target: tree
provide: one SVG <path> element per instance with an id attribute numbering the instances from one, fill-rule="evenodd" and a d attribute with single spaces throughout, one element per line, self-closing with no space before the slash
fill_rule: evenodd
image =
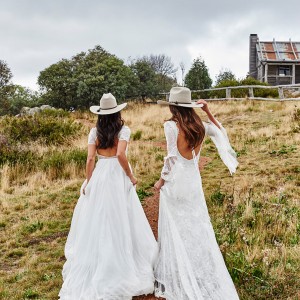
<path id="1" fill-rule="evenodd" d="M 152 66 L 148 61 L 143 58 L 142 59 L 138 59 L 131 64 L 131 68 L 138 79 L 136 89 L 137 93 L 144 101 L 146 97 L 156 96 L 155 95 L 159 93 L 159 88 L 157 84 L 156 83 L 156 75 L 154 70 Z"/>
<path id="2" fill-rule="evenodd" d="M 10 83 L 10 81 L 12 78 L 12 74 L 10 69 L 5 61 L 0 60 L 0 88 L 2 88 L 6 86 Z"/>
<path id="3" fill-rule="evenodd" d="M 6 114 L 9 110 L 10 105 L 9 102 L 9 97 L 12 92 L 12 85 L 11 81 L 12 77 L 12 73 L 10 69 L 5 61 L 0 60 L 0 115 L 2 115 Z"/>
<path id="4" fill-rule="evenodd" d="M 9 102 L 10 106 L 9 109 L 9 113 L 15 115 L 19 113 L 23 107 L 31 107 L 39 105 L 39 97 L 38 93 L 33 91 L 28 88 L 24 87 L 20 85 L 13 85 L 12 90 L 12 92 L 9 98 Z"/>
<path id="5" fill-rule="evenodd" d="M 41 72 L 38 78 L 38 83 L 43 93 L 44 102 L 56 107 L 67 108 L 73 107 L 78 108 L 82 107 L 86 108 L 93 104 L 98 104 L 102 94 L 110 92 L 114 94 L 119 101 L 123 100 L 127 97 L 132 97 L 135 93 L 134 87 L 137 79 L 131 69 L 120 59 L 104 50 L 101 46 L 97 46 L 86 53 L 82 52 L 69 59 L 63 59 L 57 63 L 52 65 Z"/>
<path id="6" fill-rule="evenodd" d="M 236 79 L 235 75 L 233 73 L 230 69 L 227 69 L 223 70 L 223 68 L 216 77 L 216 84 L 215 84 L 216 86 L 221 85 L 219 84 L 223 81 L 235 81 Z"/>
<path id="7" fill-rule="evenodd" d="M 209 75 L 208 70 L 203 59 L 200 57 L 194 60 L 190 70 L 188 72 L 185 78 L 185 85 L 192 90 L 200 90 L 210 88 L 212 83 L 212 80 Z"/>
<path id="8" fill-rule="evenodd" d="M 145 56 L 141 59 L 147 62 L 148 62 L 153 69 L 156 75 L 156 79 L 159 86 L 159 90 L 161 91 L 165 91 L 170 89 L 174 83 L 175 73 L 176 75 L 177 68 L 174 67 L 174 65 L 171 60 L 171 57 L 169 57 L 164 54 L 155 55 L 151 54 L 150 56 Z"/>

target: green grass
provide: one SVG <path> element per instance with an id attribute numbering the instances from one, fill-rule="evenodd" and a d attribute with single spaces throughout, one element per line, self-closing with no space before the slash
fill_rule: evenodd
<path id="1" fill-rule="evenodd" d="M 238 153 L 240 165 L 236 174 L 232 178 L 221 161 L 212 142 L 206 138 L 201 155 L 210 158 L 201 173 L 206 200 L 218 242 L 228 268 L 237 288 L 241 300 L 295 300 L 300 298 L 300 186 L 299 109 L 294 107 L 298 103 L 245 102 L 222 102 L 210 104 L 211 110 L 226 128 L 232 144 Z M 61 271 L 64 261 L 64 247 L 74 208 L 78 199 L 80 186 L 84 179 L 84 168 L 86 153 L 86 136 L 82 134 L 82 129 L 78 128 L 78 132 L 64 144 L 58 145 L 45 145 L 43 140 L 28 142 L 25 150 L 34 155 L 34 160 L 26 159 L 27 155 L 11 164 L 4 163 L 0 168 L 0 299 L 6 300 L 45 299 L 49 300 L 56 299 L 62 283 Z M 129 160 L 138 179 L 138 194 L 142 202 L 153 193 L 152 186 L 159 177 L 165 152 L 162 122 L 170 117 L 167 108 L 152 106 L 131 106 L 124 113 L 124 117 L 133 132 L 142 131 L 140 138 L 132 139 L 129 145 Z M 76 117 L 91 125 L 89 115 L 76 113 Z M 69 119 L 69 115 L 54 118 Z"/>

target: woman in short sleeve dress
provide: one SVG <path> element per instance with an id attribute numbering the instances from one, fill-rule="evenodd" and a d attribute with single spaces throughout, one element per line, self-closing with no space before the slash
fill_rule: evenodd
<path id="1" fill-rule="evenodd" d="M 96 127 L 91 129 L 88 139 L 88 154 L 86 171 L 87 177 L 81 188 L 81 195 L 75 208 L 69 233 L 65 248 L 66 263 L 63 268 L 63 284 L 59 294 L 61 300 L 129 300 L 134 296 L 152 293 L 154 289 L 154 280 L 153 269 L 157 254 L 157 244 L 138 197 L 134 186 L 136 182 L 126 157 L 128 144 L 130 137 L 130 129 L 124 125 L 120 112 L 127 104 L 117 105 L 116 100 L 112 94 L 104 94 L 100 101 L 100 106 L 93 106 L 89 109 L 94 113 L 99 115 Z M 95 156 L 99 159 L 95 165 Z"/>

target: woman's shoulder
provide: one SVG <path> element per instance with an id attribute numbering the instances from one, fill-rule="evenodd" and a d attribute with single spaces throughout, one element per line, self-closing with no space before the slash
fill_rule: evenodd
<path id="1" fill-rule="evenodd" d="M 91 127 L 88 137 L 88 144 L 95 144 L 95 142 L 97 138 L 97 129 L 98 128 L 94 127 L 92 129 Z"/>
<path id="2" fill-rule="evenodd" d="M 164 123 L 164 128 L 167 129 L 176 129 L 177 127 L 176 122 L 172 120 L 169 120 Z"/>
<path id="3" fill-rule="evenodd" d="M 130 132 L 131 131 L 129 127 L 127 125 L 123 125 L 120 131 L 120 133 L 123 132 Z"/>
<path id="4" fill-rule="evenodd" d="M 120 131 L 118 135 L 119 140 L 126 140 L 128 142 L 130 138 L 131 131 L 129 127 L 125 125 L 124 124 Z"/>
<path id="5" fill-rule="evenodd" d="M 168 120 L 164 122 L 164 126 L 174 126 L 172 127 L 176 126 L 176 122 L 172 120 Z"/>

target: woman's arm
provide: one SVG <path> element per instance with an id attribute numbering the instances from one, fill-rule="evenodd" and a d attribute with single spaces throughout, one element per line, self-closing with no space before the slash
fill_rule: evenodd
<path id="1" fill-rule="evenodd" d="M 207 115 L 210 121 L 216 125 L 220 130 L 221 128 L 218 122 L 211 113 L 208 107 L 208 103 L 204 100 L 200 99 L 202 100 L 197 101 L 197 104 L 203 104 L 203 107 L 201 109 L 205 112 L 206 112 Z"/>
<path id="2" fill-rule="evenodd" d="M 126 140 L 119 140 L 118 144 L 117 153 L 117 157 L 119 162 L 125 173 L 130 179 L 134 186 L 135 185 L 137 184 L 137 180 L 133 175 L 131 170 L 126 156 L 126 152 L 127 142 Z"/>
<path id="3" fill-rule="evenodd" d="M 86 164 L 86 175 L 87 183 L 88 183 L 92 175 L 95 165 L 96 149 L 96 145 L 90 144 L 88 146 L 88 152 Z"/>
<path id="4" fill-rule="evenodd" d="M 96 149 L 96 145 L 94 144 L 88 144 L 88 153 L 86 163 L 86 178 L 87 182 L 86 184 L 88 183 L 92 175 L 95 165 Z M 83 193 L 84 195 L 85 193 L 85 188 L 84 186 Z"/>
<path id="5" fill-rule="evenodd" d="M 164 159 L 164 165 L 162 170 L 160 179 L 156 182 L 154 186 L 156 190 L 160 190 L 161 188 L 165 183 L 165 181 L 171 181 L 174 175 L 174 169 L 177 159 L 177 131 L 176 124 L 173 122 L 166 122 L 164 125 L 164 129 L 167 145 L 167 155 Z"/>

